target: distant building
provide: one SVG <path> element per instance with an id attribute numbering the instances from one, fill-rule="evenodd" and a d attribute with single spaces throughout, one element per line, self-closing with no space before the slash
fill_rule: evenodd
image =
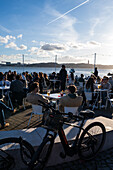
<path id="1" fill-rule="evenodd" d="M 11 65 L 11 62 L 6 62 L 6 65 Z"/>

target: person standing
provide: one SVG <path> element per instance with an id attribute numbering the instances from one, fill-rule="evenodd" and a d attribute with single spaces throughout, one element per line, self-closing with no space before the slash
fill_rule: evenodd
<path id="1" fill-rule="evenodd" d="M 107 89 L 109 91 L 111 88 L 111 84 L 107 81 L 109 80 L 107 76 L 104 76 L 101 83 L 101 89 Z M 101 93 L 102 97 L 102 106 L 100 107 L 105 108 L 107 95 L 107 91 L 102 91 L 102 95 Z"/>
<path id="2" fill-rule="evenodd" d="M 62 67 L 59 74 L 60 74 L 60 78 L 61 86 L 61 92 L 63 90 L 64 92 L 66 84 L 67 72 L 65 68 L 65 65 L 62 65 Z"/>
<path id="3" fill-rule="evenodd" d="M 98 76 L 98 71 L 96 66 L 95 68 L 94 74 L 97 78 Z"/>
<path id="4" fill-rule="evenodd" d="M 72 69 L 70 70 L 69 81 L 69 85 L 74 85 L 74 71 L 75 73 L 74 69 Z"/>

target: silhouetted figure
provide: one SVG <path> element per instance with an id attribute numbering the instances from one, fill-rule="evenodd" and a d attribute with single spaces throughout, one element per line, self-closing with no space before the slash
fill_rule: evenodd
<path id="1" fill-rule="evenodd" d="M 61 91 L 62 89 L 64 92 L 66 84 L 67 72 L 65 68 L 65 65 L 62 65 L 62 69 L 61 69 L 59 74 L 60 74 L 61 87 Z"/>
<path id="2" fill-rule="evenodd" d="M 95 68 L 94 74 L 97 78 L 98 76 L 98 71 L 96 66 Z"/>

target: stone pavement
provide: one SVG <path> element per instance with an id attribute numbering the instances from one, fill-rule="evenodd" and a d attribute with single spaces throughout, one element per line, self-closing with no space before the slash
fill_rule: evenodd
<path id="1" fill-rule="evenodd" d="M 113 170 L 113 148 L 109 149 L 109 150 L 99 153 L 94 160 L 90 161 L 84 161 L 78 160 L 65 163 L 61 164 L 62 165 L 58 164 L 60 165 L 49 167 L 43 169 L 46 170 Z"/>
<path id="2" fill-rule="evenodd" d="M 81 170 L 112 170 L 113 168 L 113 148 L 112 148 L 108 150 L 98 154 L 96 158 L 94 160 L 90 161 L 82 161 L 78 160 L 65 163 L 61 164 L 56 165 L 58 166 L 46 167 L 45 170 Z M 21 106 L 20 110 L 15 113 L 12 114 L 8 112 L 6 114 L 6 121 L 10 123 L 10 126 L 6 128 L 0 130 L 3 131 L 13 130 L 20 129 L 25 129 L 27 126 L 30 116 L 32 110 L 30 105 L 27 105 L 25 111 Z M 95 110 L 95 116 L 99 116 L 101 115 L 106 117 L 112 119 L 113 113 L 113 108 L 110 108 L 106 110 L 105 109 L 97 110 Z M 35 127 L 39 126 L 41 118 L 40 115 L 38 118 L 37 115 L 33 115 L 32 119 L 31 120 L 29 128 L 31 127 Z"/>

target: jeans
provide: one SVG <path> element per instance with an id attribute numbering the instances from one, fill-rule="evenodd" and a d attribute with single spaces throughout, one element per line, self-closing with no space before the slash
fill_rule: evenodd
<path id="1" fill-rule="evenodd" d="M 5 119 L 4 112 L 1 108 L 0 110 L 0 120 L 1 126 L 4 126 L 5 124 Z"/>
<path id="2" fill-rule="evenodd" d="M 64 91 L 65 90 L 66 82 L 65 81 L 61 81 L 61 92 L 63 90 Z"/>
<path id="3" fill-rule="evenodd" d="M 102 105 L 105 105 L 106 103 L 107 92 L 105 91 L 106 92 L 102 92 Z"/>

